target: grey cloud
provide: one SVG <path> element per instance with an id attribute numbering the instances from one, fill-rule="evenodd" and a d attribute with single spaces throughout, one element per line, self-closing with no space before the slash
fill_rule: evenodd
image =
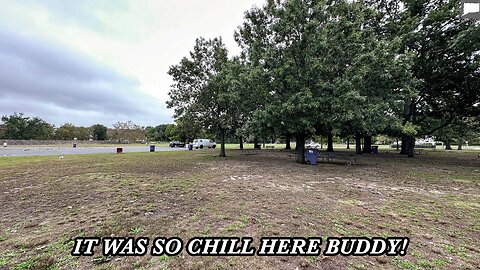
<path id="1" fill-rule="evenodd" d="M 77 114 L 84 114 L 98 117 L 104 121 L 108 119 L 129 119 L 146 124 L 154 124 L 160 122 L 171 122 L 170 113 L 166 111 L 164 103 L 147 96 L 138 90 L 139 82 L 135 79 L 124 76 L 110 68 L 94 61 L 83 55 L 59 44 L 32 37 L 27 37 L 0 29 L 0 113 L 5 114 L 15 111 L 22 112 L 31 111 L 23 105 L 28 103 L 35 113 L 41 117 L 43 112 L 56 121 L 62 121 L 62 113 L 67 113 L 73 116 Z M 65 122 L 76 122 L 72 120 L 65 119 Z M 8 100 L 9 104 L 4 103 Z"/>
<path id="2" fill-rule="evenodd" d="M 68 0 L 44 0 L 40 1 L 32 0 L 19 0 L 25 4 L 36 5 L 45 7 L 49 12 L 48 14 L 53 20 L 68 24 L 73 24 L 92 29 L 107 34 L 112 30 L 109 25 L 97 17 L 98 12 L 105 13 L 113 13 L 128 12 L 129 8 L 129 3 L 125 0 L 83 0 L 79 1 L 75 0 L 70 1 Z"/>

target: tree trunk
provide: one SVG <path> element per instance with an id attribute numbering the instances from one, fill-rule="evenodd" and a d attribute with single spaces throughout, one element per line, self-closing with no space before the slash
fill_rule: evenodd
<path id="1" fill-rule="evenodd" d="M 372 153 L 372 136 L 368 135 L 369 136 L 364 136 L 364 142 L 363 153 Z"/>
<path id="2" fill-rule="evenodd" d="M 411 136 L 406 136 L 406 153 L 408 156 L 409 157 L 414 157 L 415 141 L 415 137 Z"/>
<path id="3" fill-rule="evenodd" d="M 303 136 L 296 136 L 296 141 L 297 159 L 297 163 L 305 164 L 305 137 Z"/>
<path id="4" fill-rule="evenodd" d="M 348 137 L 347 139 L 347 145 L 346 149 L 350 149 L 350 141 Z"/>
<path id="5" fill-rule="evenodd" d="M 333 134 L 329 133 L 331 134 L 328 134 L 328 141 L 327 150 L 325 151 L 329 152 L 333 152 L 334 151 L 333 146 Z"/>
<path id="6" fill-rule="evenodd" d="M 220 156 L 222 157 L 226 157 L 225 150 L 225 131 L 221 130 L 220 134 L 221 136 L 221 147 Z"/>
<path id="7" fill-rule="evenodd" d="M 450 142 L 451 141 L 446 141 L 445 144 L 445 150 L 452 150 L 452 148 Z"/>
<path id="8" fill-rule="evenodd" d="M 257 149 L 258 148 L 257 144 L 258 146 L 259 141 L 257 137 L 255 136 L 253 139 L 254 149 Z"/>
<path id="9" fill-rule="evenodd" d="M 244 149 L 243 140 L 243 136 L 239 136 L 239 145 L 241 146 L 239 146 L 242 151 Z"/>
<path id="10" fill-rule="evenodd" d="M 403 114 L 403 120 L 404 118 L 403 125 L 413 121 L 415 117 L 415 105 L 412 97 L 407 97 L 405 100 Z M 414 153 L 414 150 L 415 140 L 413 137 L 413 147 L 411 147 L 411 141 L 412 137 L 408 135 L 404 134 L 403 136 L 402 134 L 402 143 L 401 150 L 400 154 L 405 154 L 409 156 L 410 156 L 410 152 Z"/>
<path id="11" fill-rule="evenodd" d="M 399 141 L 397 137 L 396 144 L 396 149 L 398 152 L 399 148 Z"/>
<path id="12" fill-rule="evenodd" d="M 362 154 L 361 140 L 361 136 L 358 134 L 356 134 L 355 137 L 355 144 L 356 154 Z"/>
<path id="13" fill-rule="evenodd" d="M 320 137 L 320 149 L 323 149 L 323 137 Z"/>
<path id="14" fill-rule="evenodd" d="M 407 153 L 407 135 L 402 135 L 401 142 L 402 142 L 401 146 L 401 150 L 400 154 L 402 154 L 406 155 Z"/>
<path id="15" fill-rule="evenodd" d="M 463 141 L 460 137 L 458 140 L 458 145 L 457 150 L 462 150 L 463 149 L 462 145 L 463 147 Z"/>
<path id="16" fill-rule="evenodd" d="M 288 150 L 290 150 L 291 149 L 290 138 L 287 138 L 286 141 L 286 145 L 285 149 Z"/>

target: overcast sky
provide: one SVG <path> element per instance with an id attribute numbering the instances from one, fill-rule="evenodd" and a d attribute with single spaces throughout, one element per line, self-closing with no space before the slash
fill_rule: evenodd
<path id="1" fill-rule="evenodd" d="M 167 93 L 172 82 L 167 73 L 169 66 L 175 64 L 192 49 L 196 38 L 202 36 L 209 38 L 222 36 L 232 55 L 239 51 L 233 37 L 234 30 L 242 23 L 244 12 L 254 5 L 261 6 L 264 0 L 227 1 L 223 0 L 154 0 L 150 1 L 134 0 L 14 0 L 0 0 L 0 115 L 22 112 L 29 116 L 38 116 L 58 126 L 66 122 L 87 126 L 98 123 L 110 126 L 117 121 L 131 120 L 144 126 L 172 122 L 173 111 L 166 108 Z"/>

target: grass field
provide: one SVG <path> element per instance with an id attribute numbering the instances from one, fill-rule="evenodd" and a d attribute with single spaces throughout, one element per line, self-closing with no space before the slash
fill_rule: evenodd
<path id="1" fill-rule="evenodd" d="M 242 151 L 229 149 L 226 158 L 215 157 L 218 150 L 65 156 L 64 160 L 56 157 L 18 157 L 0 158 L 0 269 L 298 269 L 477 269 L 480 264 L 480 162 L 476 152 L 436 151 L 412 159 L 394 154 L 362 155 L 357 165 L 348 166 L 332 163 L 321 163 L 316 166 L 297 165 L 289 152 L 276 150 L 262 151 L 255 155 L 246 155 Z M 257 240 L 263 236 L 368 236 L 410 236 L 408 254 L 403 257 L 192 257 L 184 253 L 174 257 L 102 257 L 100 253 L 92 257 L 72 257 L 73 238 L 79 236 L 117 236 L 180 237 L 185 241 L 194 236 L 250 236 Z"/>

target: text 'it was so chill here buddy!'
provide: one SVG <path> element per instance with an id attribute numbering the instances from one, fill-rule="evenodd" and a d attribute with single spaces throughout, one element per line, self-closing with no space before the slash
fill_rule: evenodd
<path id="1" fill-rule="evenodd" d="M 153 256 L 175 256 L 180 254 L 184 248 L 189 255 L 194 256 L 315 256 L 321 255 L 326 256 L 379 256 L 383 255 L 392 256 L 406 256 L 409 242 L 409 237 L 374 237 L 370 238 L 362 237 L 328 237 L 325 242 L 325 248 L 322 250 L 322 237 L 261 237 L 257 247 L 252 246 L 254 240 L 250 237 L 196 237 L 189 239 L 185 246 L 182 239 L 175 237 L 170 238 L 158 237 L 152 241 L 146 237 L 106 237 L 102 238 L 86 237 L 77 237 L 71 253 L 74 256 L 93 256 L 95 252 L 95 247 L 102 245 L 102 256 L 144 256 L 148 253 Z"/>

